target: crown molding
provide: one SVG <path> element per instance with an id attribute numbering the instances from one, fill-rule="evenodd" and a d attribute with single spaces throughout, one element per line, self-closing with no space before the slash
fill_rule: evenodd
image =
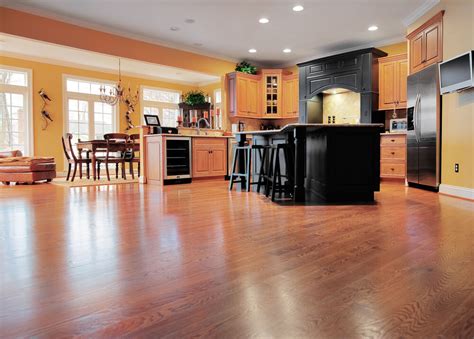
<path id="1" fill-rule="evenodd" d="M 440 0 L 426 0 L 422 5 L 413 11 L 410 15 L 403 19 L 403 24 L 407 27 L 414 23 L 431 9 L 440 3 Z"/>

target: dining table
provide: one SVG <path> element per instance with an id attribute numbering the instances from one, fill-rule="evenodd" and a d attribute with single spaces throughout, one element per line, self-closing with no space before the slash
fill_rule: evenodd
<path id="1" fill-rule="evenodd" d="M 91 140 L 87 141 L 78 141 L 76 145 L 79 153 L 79 157 L 82 158 L 83 151 L 90 153 L 91 163 L 93 174 L 93 180 L 96 180 L 97 176 L 96 161 L 96 153 L 102 153 L 106 152 L 108 147 L 110 152 L 124 152 L 131 149 L 133 146 L 133 151 L 136 152 L 140 150 L 140 144 L 136 142 L 135 143 L 116 141 L 109 141 L 109 143 L 105 140 Z"/>

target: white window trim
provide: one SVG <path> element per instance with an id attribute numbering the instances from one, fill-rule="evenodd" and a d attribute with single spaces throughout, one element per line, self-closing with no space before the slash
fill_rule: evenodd
<path id="1" fill-rule="evenodd" d="M 223 124 L 224 118 L 223 120 L 222 101 L 222 89 L 220 88 L 216 88 L 218 89 L 214 89 L 213 94 L 214 110 L 216 111 L 218 107 L 220 111 L 220 114 L 218 122 L 218 126 L 216 126 L 216 128 L 221 129 L 223 129 Z M 218 104 L 216 101 L 216 93 L 219 92 L 221 93 L 221 100 Z"/>
<path id="2" fill-rule="evenodd" d="M 27 130 L 27 141 L 26 146 L 25 155 L 33 156 L 35 154 L 34 143 L 34 131 L 33 108 L 33 77 L 32 70 L 23 68 L 16 67 L 0 64 L 0 68 L 1 68 L 13 71 L 24 72 L 27 74 L 27 87 L 14 85 L 0 85 L 0 90 L 4 91 L 8 91 L 16 93 L 27 94 L 27 124 L 26 122 Z"/>
<path id="3" fill-rule="evenodd" d="M 88 101 L 92 98 L 97 98 L 97 102 L 101 100 L 99 95 L 74 92 L 67 91 L 67 79 L 76 80 L 81 80 L 89 82 L 95 82 L 113 86 L 117 85 L 113 81 L 101 79 L 78 76 L 70 74 L 62 74 L 62 79 L 63 111 L 63 135 L 68 132 L 69 120 L 68 103 L 68 99 L 84 100 Z M 120 111 L 119 102 L 117 105 L 113 106 L 114 113 L 113 116 L 113 125 L 119 132 L 120 126 L 120 122 L 119 117 Z M 91 130 L 93 125 L 89 125 L 89 135 L 93 135 Z"/>
<path id="4" fill-rule="evenodd" d="M 155 101 L 149 101 L 143 99 L 143 90 L 146 89 L 162 91 L 178 93 L 181 97 L 183 91 L 173 89 L 143 85 L 140 85 L 140 124 L 144 124 L 144 107 L 154 107 L 159 109 L 162 115 L 161 109 L 166 108 L 175 109 L 179 109 L 178 102 L 177 104 Z M 162 120 L 160 117 L 160 122 Z"/>

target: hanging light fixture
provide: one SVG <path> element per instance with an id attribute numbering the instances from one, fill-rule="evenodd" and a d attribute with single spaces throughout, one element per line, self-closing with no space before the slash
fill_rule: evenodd
<path id="1" fill-rule="evenodd" d="M 100 90 L 100 100 L 105 103 L 111 105 L 115 105 L 120 102 L 124 103 L 128 106 L 134 106 L 138 103 L 139 99 L 139 93 L 138 89 L 134 95 L 129 87 L 126 93 L 125 89 L 122 85 L 121 80 L 121 61 L 119 57 L 119 79 L 117 84 L 113 87 L 109 88 L 108 94 L 106 86 L 101 85 Z"/>

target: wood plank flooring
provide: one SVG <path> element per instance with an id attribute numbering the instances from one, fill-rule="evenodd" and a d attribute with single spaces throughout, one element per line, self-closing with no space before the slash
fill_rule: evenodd
<path id="1" fill-rule="evenodd" d="M 0 187 L 0 337 L 146 337 L 177 338 L 194 337 L 243 338 L 247 337 L 268 338 L 453 337 L 474 338 L 474 203 L 421 190 L 406 188 L 398 184 L 383 184 L 375 205 L 343 206 L 279 206 L 254 193 L 227 192 L 227 183 L 206 181 L 187 185 L 160 187 L 133 185 L 73 188 L 45 185 Z"/>

